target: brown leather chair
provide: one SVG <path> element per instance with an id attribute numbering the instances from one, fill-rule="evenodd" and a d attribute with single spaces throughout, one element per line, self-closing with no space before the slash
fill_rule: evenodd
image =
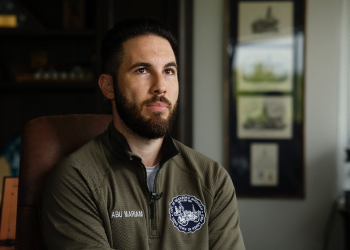
<path id="1" fill-rule="evenodd" d="M 27 123 L 22 135 L 18 197 L 16 239 L 16 249 L 25 250 L 45 249 L 42 232 L 40 211 L 44 186 L 48 175 L 53 166 L 61 159 L 77 149 L 104 131 L 112 119 L 112 115 L 68 115 L 64 116 L 49 116 L 37 118 Z"/>

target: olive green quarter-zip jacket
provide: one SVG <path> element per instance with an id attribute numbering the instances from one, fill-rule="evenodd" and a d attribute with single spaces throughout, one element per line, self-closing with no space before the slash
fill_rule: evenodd
<path id="1" fill-rule="evenodd" d="M 140 157 L 132 153 L 125 139 L 114 127 L 112 122 L 106 131 L 57 164 L 51 173 L 46 184 L 42 206 L 43 233 L 48 249 L 130 249 L 134 250 L 161 249 L 190 249 L 245 250 L 239 226 L 239 218 L 234 188 L 230 177 L 225 169 L 217 163 L 171 138 L 170 136 L 165 138 L 162 147 L 162 159 L 155 180 L 153 193 L 148 192 L 146 171 Z"/>

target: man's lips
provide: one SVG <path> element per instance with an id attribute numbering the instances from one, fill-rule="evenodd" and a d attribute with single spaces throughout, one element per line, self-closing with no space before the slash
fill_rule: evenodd
<path id="1" fill-rule="evenodd" d="M 150 109 L 154 111 L 164 111 L 168 110 L 168 105 L 162 102 L 153 102 L 146 105 L 147 110 L 148 109 Z"/>

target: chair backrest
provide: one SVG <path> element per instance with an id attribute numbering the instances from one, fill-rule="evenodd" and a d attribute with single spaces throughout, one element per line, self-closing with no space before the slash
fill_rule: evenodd
<path id="1" fill-rule="evenodd" d="M 112 119 L 112 115 L 66 115 L 64 116 L 49 116 L 37 118 L 28 122 L 25 127 L 22 134 L 20 164 L 17 216 L 16 241 L 16 249 L 25 250 L 45 249 L 42 233 L 40 210 L 45 182 L 50 171 L 57 162 L 65 156 L 71 153 L 107 129 L 108 125 Z"/>

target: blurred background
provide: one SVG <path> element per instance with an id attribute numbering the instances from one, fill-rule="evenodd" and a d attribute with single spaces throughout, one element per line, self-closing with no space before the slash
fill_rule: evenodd
<path id="1" fill-rule="evenodd" d="M 17 19 L 0 20 L 0 75 L 0 170 L 6 175 L 18 173 L 18 152 L 21 132 L 27 121 L 45 115 L 60 115 L 76 113 L 110 113 L 110 103 L 102 97 L 96 81 L 100 73 L 100 47 L 102 39 L 107 30 L 120 20 L 135 17 L 153 17 L 166 22 L 179 40 L 177 55 L 179 67 L 180 97 L 179 115 L 173 131 L 174 137 L 224 165 L 225 137 L 224 91 L 225 53 L 225 10 L 227 3 L 223 0 L 154 0 L 146 1 L 132 0 L 128 1 L 66 0 L 36 1 L 24 0 L 18 1 L 0 0 L 0 14 L 16 13 Z M 350 133 L 349 76 L 349 44 L 350 0 L 305 0 L 305 55 L 304 119 L 305 199 L 238 198 L 242 232 L 247 250 L 288 250 L 345 249 L 345 241 L 350 235 L 346 234 L 343 217 L 336 208 L 332 210 L 347 181 L 345 157 L 345 151 Z"/>

